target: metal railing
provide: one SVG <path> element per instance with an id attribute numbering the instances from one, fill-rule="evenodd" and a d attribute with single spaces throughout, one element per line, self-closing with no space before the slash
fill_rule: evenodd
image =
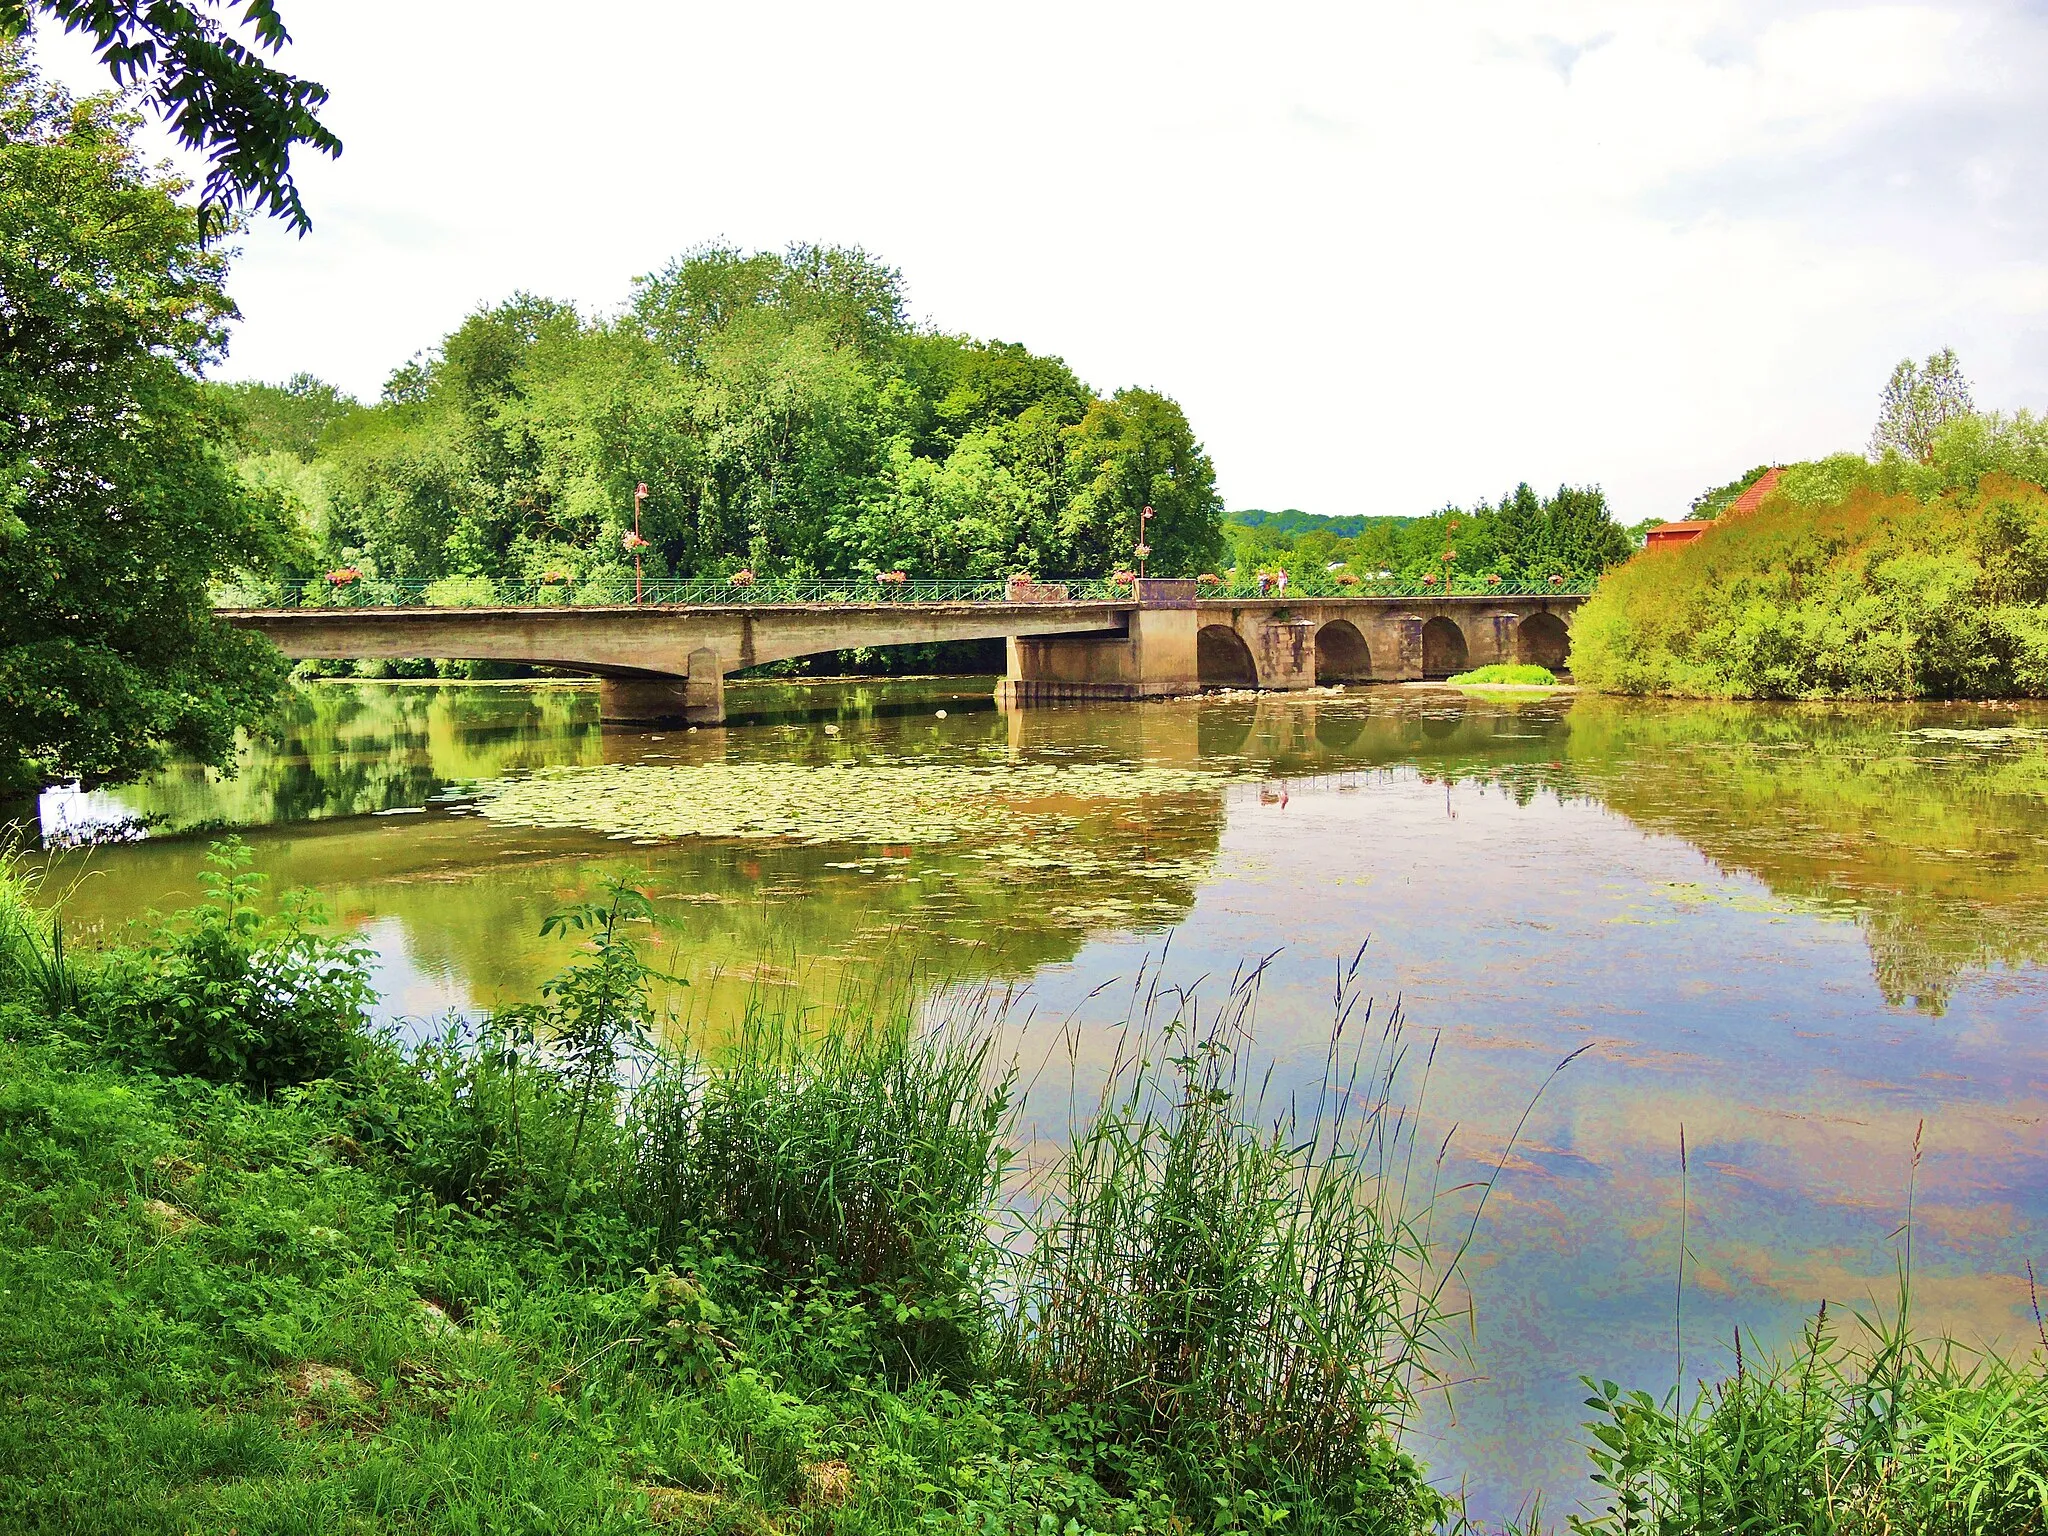
<path id="1" fill-rule="evenodd" d="M 1484 576 L 1459 576 L 1424 578 L 1362 576 L 1316 571 L 1289 577 L 1284 589 L 1269 579 L 1262 590 L 1257 575 L 1243 573 L 1210 581 L 1197 579 L 1197 599 L 1317 599 L 1355 597 L 1394 598 L 1587 596 L 1593 589 L 1593 583 L 1568 579 L 1527 581 L 1491 580 Z"/>
<path id="2" fill-rule="evenodd" d="M 233 609 L 322 609 L 553 607 L 713 605 L 726 606 L 924 604 L 1006 601 L 1010 588 L 1005 580 L 918 578 L 882 582 L 870 575 L 820 579 L 758 578 L 738 584 L 723 578 L 658 578 L 640 582 L 637 600 L 633 579 L 608 573 L 582 582 L 465 576 L 431 581 L 401 581 L 361 575 L 338 581 L 326 576 L 298 582 L 246 581 L 216 588 L 215 606 Z M 1197 600 L 1265 599 L 1584 596 L 1591 584 L 1568 582 L 1509 583 L 1464 576 L 1439 580 L 1361 577 L 1315 572 L 1290 579 L 1284 589 L 1269 580 L 1263 588 L 1255 575 L 1197 580 Z M 1051 590 L 1064 589 L 1064 601 L 1133 601 L 1130 582 L 1093 577 L 1057 578 L 1035 584 L 1033 601 L 1052 601 Z"/>

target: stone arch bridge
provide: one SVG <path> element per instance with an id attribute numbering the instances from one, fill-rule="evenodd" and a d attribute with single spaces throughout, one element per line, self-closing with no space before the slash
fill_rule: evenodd
<path id="1" fill-rule="evenodd" d="M 1220 686 L 1294 691 L 1319 684 L 1430 679 L 1494 662 L 1533 662 L 1557 668 L 1568 662 L 1571 619 L 1584 598 L 1576 595 L 1202 599 L 1192 581 L 1147 579 L 1131 600 L 1065 601 L 1050 587 L 1045 600 L 681 605 L 601 607 L 225 609 L 227 621 L 265 635 L 293 659 L 439 659 L 519 662 L 593 674 L 601 680 L 601 716 L 614 721 L 716 723 L 724 718 L 723 681 L 728 674 L 772 661 L 857 647 L 1005 638 L 1008 669 L 997 696 L 1008 705 L 1169 696 Z"/>

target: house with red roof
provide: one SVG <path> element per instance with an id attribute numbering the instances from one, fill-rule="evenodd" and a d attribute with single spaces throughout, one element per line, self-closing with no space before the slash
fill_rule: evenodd
<path id="1" fill-rule="evenodd" d="M 1716 524 L 1714 519 L 1670 521 L 1649 529 L 1646 533 L 1646 548 L 1651 550 L 1684 544 L 1698 537 Z M 1783 466 L 1770 468 L 1725 509 L 1718 521 L 1725 521 L 1754 511 L 1776 488 L 1785 473 Z"/>

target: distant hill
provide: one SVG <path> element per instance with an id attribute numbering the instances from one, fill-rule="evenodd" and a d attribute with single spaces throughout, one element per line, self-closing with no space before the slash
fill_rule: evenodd
<path id="1" fill-rule="evenodd" d="M 1314 532 L 1324 532 L 1340 538 L 1354 538 L 1363 533 L 1368 525 L 1406 522 L 1412 519 L 1395 517 L 1373 517 L 1365 515 L 1329 516 L 1290 508 L 1278 511 L 1259 509 L 1242 509 L 1226 512 L 1226 522 L 1249 528 L 1269 530 L 1282 535 L 1293 536 Z"/>

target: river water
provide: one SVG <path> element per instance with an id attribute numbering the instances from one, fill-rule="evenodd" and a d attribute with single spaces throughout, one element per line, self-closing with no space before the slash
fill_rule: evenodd
<path id="1" fill-rule="evenodd" d="M 1383 1010 L 1399 1001 L 1415 1048 L 1435 1047 L 1419 1123 L 1451 1139 L 1446 1181 L 1502 1170 L 1465 1266 L 1474 1320 L 1455 1388 L 1433 1395 L 1415 1448 L 1484 1515 L 1511 1514 L 1536 1492 L 1556 1515 L 1584 1493 L 1579 1373 L 1664 1391 L 1676 1370 L 1680 1131 L 1689 1147 L 1684 1343 L 1687 1375 L 1724 1369 L 1737 1326 L 1774 1346 L 1824 1297 L 1837 1313 L 1891 1299 L 1917 1134 L 1923 1147 L 1913 1210 L 1914 1309 L 1925 1326 L 2012 1349 L 2037 1338 L 2024 1264 L 2048 1259 L 2048 710 L 2037 706 L 1823 707 L 1670 704 L 1406 687 L 999 713 L 984 680 L 732 686 L 727 728 L 664 732 L 599 728 L 593 689 L 566 685 L 317 684 L 232 779 L 176 768 L 143 785 L 43 802 L 50 839 L 126 825 L 139 841 L 53 855 L 47 889 L 68 888 L 73 933 L 109 935 L 140 913 L 190 900 L 212 830 L 239 829 L 276 882 L 309 886 L 374 947 L 384 1016 L 400 1026 L 527 997 L 563 954 L 537 935 L 543 915 L 621 875 L 657 898 L 659 963 L 691 980 L 679 1009 L 709 1020 L 755 989 L 817 1001 L 865 988 L 1013 987 L 1027 1054 L 1076 1020 L 1082 1066 L 1103 1059 L 1147 963 L 1218 994 L 1236 966 L 1269 955 L 1256 1036 L 1282 1087 L 1310 1081 L 1325 1055 L 1334 969 L 1369 939 L 1357 980 Z M 1033 1129 L 1057 1136 L 1067 1102 L 1064 1084 L 1032 1101 Z"/>

